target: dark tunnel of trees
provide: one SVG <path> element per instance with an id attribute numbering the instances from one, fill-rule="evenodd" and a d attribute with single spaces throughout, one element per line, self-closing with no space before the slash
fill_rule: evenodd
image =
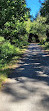
<path id="1" fill-rule="evenodd" d="M 32 38 L 34 37 L 36 42 L 38 43 L 39 42 L 39 38 L 37 34 L 34 34 L 30 33 L 28 38 L 28 42 L 32 43 L 30 42 L 32 42 Z"/>

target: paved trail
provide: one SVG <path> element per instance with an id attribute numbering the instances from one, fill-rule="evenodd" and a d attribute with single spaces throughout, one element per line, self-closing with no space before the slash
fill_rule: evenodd
<path id="1" fill-rule="evenodd" d="M 28 49 L 24 55 L 24 57 L 20 60 L 19 67 L 16 68 L 14 73 L 10 75 L 10 79 L 11 78 L 9 82 L 5 84 L 5 87 L 1 93 L 0 91 L 0 111 L 49 111 L 49 56 L 45 54 L 41 51 L 39 46 L 37 44 L 33 44 L 32 42 L 28 48 Z"/>

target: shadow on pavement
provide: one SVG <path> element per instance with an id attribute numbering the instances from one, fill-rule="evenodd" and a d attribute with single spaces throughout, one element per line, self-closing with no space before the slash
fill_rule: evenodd
<path id="1" fill-rule="evenodd" d="M 11 101 L 14 102 L 18 102 L 20 101 L 30 99 L 28 98 L 32 97 L 33 101 L 35 100 L 33 98 L 35 97 L 36 99 L 36 95 L 38 97 L 39 95 L 39 102 L 38 104 L 38 99 L 36 100 L 37 102 L 37 107 L 39 104 L 43 104 L 41 105 L 45 108 L 48 108 L 49 110 L 49 96 L 48 92 L 49 88 L 49 57 L 48 55 L 41 52 L 40 51 L 38 48 L 39 47 L 30 47 L 28 50 L 31 52 L 26 52 L 26 53 L 22 59 L 20 60 L 19 64 L 20 66 L 14 70 L 14 72 L 9 75 L 8 74 L 8 78 L 10 78 L 12 82 L 10 83 L 5 84 L 5 87 L 3 91 L 5 93 L 12 96 L 12 97 Z M 37 54 L 36 52 L 37 50 Z M 41 100 L 40 98 L 41 96 Z M 48 111 L 47 109 L 46 111 Z"/>

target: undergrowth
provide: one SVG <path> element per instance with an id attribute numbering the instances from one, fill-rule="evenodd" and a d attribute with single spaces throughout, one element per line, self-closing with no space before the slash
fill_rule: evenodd
<path id="1" fill-rule="evenodd" d="M 17 47 L 15 46 L 17 45 L 12 45 L 9 41 L 4 39 L 4 37 L 0 37 L 0 89 L 4 80 L 5 81 L 8 77 L 8 73 L 9 75 L 13 70 L 13 69 L 16 65 L 16 64 L 22 56 L 26 49 L 26 47 L 28 43 L 26 41 L 26 45 L 25 46 L 23 42 L 23 45 L 21 41 L 21 46 Z"/>

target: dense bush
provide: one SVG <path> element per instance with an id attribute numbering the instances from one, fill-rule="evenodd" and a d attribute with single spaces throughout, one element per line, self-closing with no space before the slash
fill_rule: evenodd
<path id="1" fill-rule="evenodd" d="M 13 55 L 11 54 L 15 54 L 16 51 L 14 46 L 9 43 L 9 41 L 5 41 L 7 42 L 4 42 L 4 44 L 0 46 L 1 56 L 3 58 L 8 58 L 6 57 Z"/>
<path id="2" fill-rule="evenodd" d="M 21 44 L 20 42 L 23 41 L 25 34 L 27 33 L 26 28 L 26 23 L 25 23 L 28 19 L 30 15 L 29 7 L 28 9 L 26 6 L 26 1 L 24 0 L 11 0 L 13 1 L 9 0 L 6 0 L 6 3 L 5 0 L 1 0 L 3 1 L 0 1 L 0 5 L 2 10 L 0 10 L 0 35 L 1 33 L 2 37 L 3 35 L 6 40 L 11 40 L 9 41 L 13 44 L 16 44 L 18 40 L 19 43 L 18 44 L 20 43 Z M 23 35 L 23 39 L 22 37 Z"/>
<path id="3" fill-rule="evenodd" d="M 48 49 L 49 51 L 49 42 L 45 42 L 45 49 Z"/>
<path id="4" fill-rule="evenodd" d="M 16 55 L 19 54 L 20 50 L 19 48 L 14 46 L 13 44 L 12 46 L 10 42 L 6 40 L 2 37 L 2 41 L 0 37 L 0 63 L 1 67 L 6 61 L 7 63 L 7 59 L 8 61 L 11 57 Z"/>

